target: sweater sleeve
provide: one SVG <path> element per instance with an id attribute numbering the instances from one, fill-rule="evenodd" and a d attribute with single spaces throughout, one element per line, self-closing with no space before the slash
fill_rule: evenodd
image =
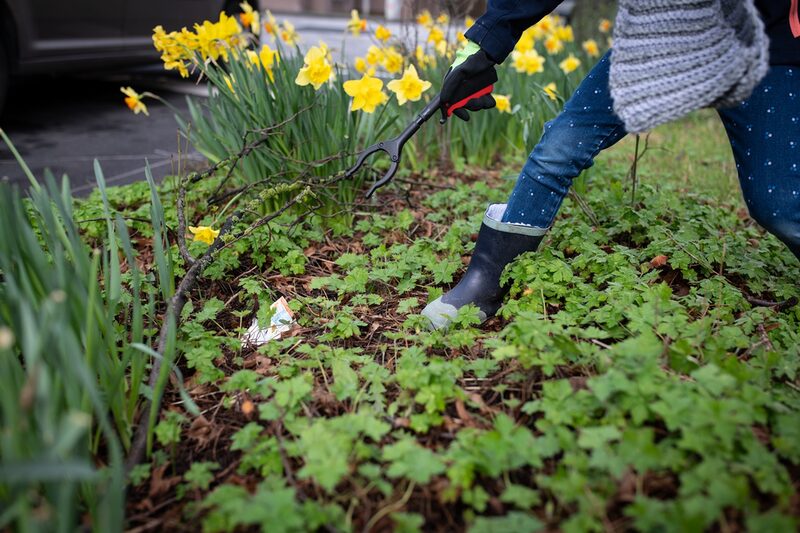
<path id="1" fill-rule="evenodd" d="M 503 62 L 513 49 L 523 32 L 552 11 L 562 0 L 489 0 L 486 13 L 476 20 L 473 26 L 465 34 L 466 38 L 480 45 L 483 50 L 494 60 L 499 63 Z"/>

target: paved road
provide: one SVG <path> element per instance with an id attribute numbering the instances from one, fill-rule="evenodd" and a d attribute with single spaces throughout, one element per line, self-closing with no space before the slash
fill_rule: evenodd
<path id="1" fill-rule="evenodd" d="M 195 94 L 202 98 L 206 88 L 165 73 L 159 64 L 122 73 L 57 77 L 43 77 L 26 80 L 12 89 L 6 109 L 0 119 L 0 125 L 8 134 L 36 176 L 42 176 L 45 168 L 49 168 L 59 177 L 65 173 L 69 176 L 76 194 L 87 195 L 94 186 L 93 160 L 97 158 L 101 164 L 108 184 L 118 185 L 144 179 L 145 159 L 149 162 L 157 179 L 170 173 L 176 161 L 178 149 L 177 128 L 173 112 L 166 106 L 153 100 L 147 100 L 150 116 L 135 115 L 124 105 L 120 87 L 130 85 L 140 92 L 149 90 L 160 95 L 182 112 L 186 112 L 185 94 Z M 345 31 L 347 19 L 340 17 L 319 17 L 299 15 L 276 15 L 280 22 L 287 19 L 293 23 L 301 37 L 301 48 L 305 49 L 323 40 L 330 46 L 336 59 L 351 62 L 356 55 L 364 55 L 372 41 L 368 35 L 353 37 Z M 0 178 L 27 187 L 27 180 L 6 146 L 0 147 Z M 388 27 L 398 36 L 404 31 L 399 24 L 389 22 Z M 195 152 L 187 154 L 190 160 L 200 163 L 203 158 Z M 427 34 L 422 29 L 419 37 L 424 41 Z M 378 22 L 370 20 L 371 29 Z"/>
<path id="2" fill-rule="evenodd" d="M 204 90 L 192 83 L 164 75 L 160 69 L 147 68 L 124 74 L 104 74 L 90 76 L 28 79 L 13 89 L 0 123 L 36 176 L 40 178 L 48 167 L 59 177 L 66 172 L 77 195 L 88 194 L 94 186 L 93 160 L 97 158 L 101 163 L 107 183 L 117 185 L 143 179 L 145 160 L 149 161 L 154 174 L 159 178 L 169 173 L 178 153 L 177 126 L 173 112 L 165 105 L 153 100 L 148 101 L 150 116 L 134 115 L 124 104 L 120 86 L 130 85 L 141 91 L 150 90 L 159 94 L 182 112 L 186 112 L 185 92 Z M 0 146 L 0 178 L 25 186 L 27 180 L 6 146 Z M 190 159 L 199 160 L 199 154 L 189 153 Z"/>
<path id="3" fill-rule="evenodd" d="M 158 64 L 121 73 L 100 73 L 89 75 L 33 78 L 25 80 L 13 88 L 0 123 L 37 177 L 43 176 L 45 168 L 49 168 L 59 177 L 65 173 L 69 175 L 75 194 L 86 195 L 94 188 L 93 160 L 97 158 L 101 164 L 108 184 L 118 185 L 144 179 L 145 159 L 149 162 L 157 179 L 170 173 L 177 159 L 178 148 L 177 127 L 173 111 L 159 102 L 147 100 L 150 116 L 134 115 L 124 104 L 119 88 L 130 85 L 138 91 L 149 90 L 161 96 L 181 112 L 186 113 L 185 97 L 190 93 L 201 99 L 207 89 L 166 73 Z M 336 50 L 346 49 L 348 60 L 364 54 L 370 43 L 368 36 L 350 37 L 345 34 L 346 18 L 310 17 L 299 15 L 278 15 L 278 21 L 289 19 L 301 35 L 303 48 L 317 44 L 320 39 L 325 40 Z M 27 187 L 27 180 L 6 146 L 0 143 L 0 178 Z M 199 163 L 203 158 L 195 152 L 189 152 L 189 160 Z"/>

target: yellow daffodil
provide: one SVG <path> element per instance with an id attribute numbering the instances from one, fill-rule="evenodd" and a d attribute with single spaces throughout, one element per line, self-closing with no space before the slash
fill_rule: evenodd
<path id="1" fill-rule="evenodd" d="M 253 34 L 258 35 L 260 31 L 260 21 L 259 12 L 252 9 L 248 2 L 243 2 L 239 4 L 242 11 L 239 15 L 239 19 L 241 23 L 245 28 L 249 28 Z"/>
<path id="2" fill-rule="evenodd" d="M 382 91 L 383 83 L 380 79 L 364 74 L 360 80 L 351 80 L 344 82 L 343 86 L 344 92 L 353 98 L 351 110 L 355 111 L 360 109 L 367 113 L 373 113 L 377 106 L 382 104 L 388 99 L 387 95 Z"/>
<path id="3" fill-rule="evenodd" d="M 538 54 L 534 48 L 525 52 L 520 52 L 516 51 L 512 52 L 512 67 L 518 72 L 530 75 L 537 73 L 543 72 L 543 66 L 546 59 Z"/>
<path id="4" fill-rule="evenodd" d="M 258 53 L 250 50 L 247 51 L 247 56 L 253 64 L 261 66 L 267 74 L 270 80 L 274 82 L 274 75 L 272 69 L 280 60 L 279 56 L 277 51 L 272 49 L 269 45 L 264 44 Z"/>
<path id="5" fill-rule="evenodd" d="M 553 19 L 552 15 L 547 15 L 539 21 L 536 25 L 544 34 L 548 34 L 553 31 L 554 27 Z"/>
<path id="6" fill-rule="evenodd" d="M 368 68 L 368 65 L 366 61 L 363 57 L 356 57 L 354 61 L 354 67 L 357 72 L 362 73 L 366 72 Z"/>
<path id="7" fill-rule="evenodd" d="M 321 49 L 325 56 L 328 62 L 332 65 L 334 64 L 333 58 L 327 43 L 319 39 L 318 43 L 318 47 Z"/>
<path id="8" fill-rule="evenodd" d="M 291 46 L 295 46 L 299 41 L 299 36 L 295 29 L 294 25 L 290 22 L 288 20 L 284 20 L 280 30 L 280 36 L 282 40 L 286 43 Z"/>
<path id="9" fill-rule="evenodd" d="M 551 100 L 556 101 L 557 99 L 557 89 L 555 83 L 551 82 L 543 87 L 543 91 Z"/>
<path id="10" fill-rule="evenodd" d="M 387 85 L 388 89 L 396 94 L 399 105 L 403 105 L 408 101 L 417 102 L 421 97 L 422 93 L 431 88 L 431 82 L 422 80 L 419 77 L 416 69 L 413 65 L 409 65 L 404 72 L 402 78 L 390 81 Z"/>
<path id="11" fill-rule="evenodd" d="M 436 19 L 436 23 L 442 25 L 447 25 L 449 22 L 449 16 L 445 13 L 440 13 Z"/>
<path id="12" fill-rule="evenodd" d="M 366 31 L 367 25 L 366 20 L 360 18 L 359 15 L 358 10 L 354 9 L 351 12 L 351 17 L 347 24 L 347 29 L 355 36 L 359 36 L 362 31 Z"/>
<path id="13" fill-rule="evenodd" d="M 229 17 L 223 12 L 220 13 L 219 21 L 213 23 L 207 20 L 200 24 L 195 24 L 194 28 L 196 40 L 194 49 L 199 52 L 204 60 L 211 58 L 216 61 L 221 57 L 227 62 L 229 55 L 229 51 L 233 48 L 241 44 L 239 37 L 241 33 L 241 28 L 235 18 Z"/>
<path id="14" fill-rule="evenodd" d="M 181 32 L 170 32 L 168 35 L 160 24 L 154 28 L 152 37 L 155 48 L 162 54 L 161 59 L 166 70 L 172 70 L 177 69 L 182 77 L 188 77 L 189 72 L 186 63 L 193 60 L 192 52 L 193 46 L 194 34 L 185 29 Z"/>
<path id="15" fill-rule="evenodd" d="M 549 35 L 544 42 L 545 50 L 550 54 L 556 54 L 562 51 L 564 48 L 563 42 L 559 38 L 554 35 Z"/>
<path id="16" fill-rule="evenodd" d="M 393 74 L 399 72 L 403 69 L 404 57 L 393 48 L 389 48 L 384 51 L 384 55 L 382 64 L 386 71 Z"/>
<path id="17" fill-rule="evenodd" d="M 146 106 L 142 101 L 143 96 L 135 91 L 130 87 L 121 87 L 120 90 L 125 96 L 124 100 L 127 106 L 136 114 L 143 113 L 148 116 L 150 116 Z"/>
<path id="18" fill-rule="evenodd" d="M 369 65 L 377 65 L 383 63 L 384 54 L 383 50 L 372 44 L 368 49 L 365 58 Z"/>
<path id="19" fill-rule="evenodd" d="M 510 96 L 505 95 L 493 94 L 496 104 L 496 108 L 499 112 L 504 113 L 511 113 L 511 109 Z"/>
<path id="20" fill-rule="evenodd" d="M 227 86 L 231 93 L 235 94 L 236 92 L 233 85 L 233 80 L 232 76 L 224 75 L 224 80 Z"/>
<path id="21" fill-rule="evenodd" d="M 296 85 L 304 86 L 310 84 L 317 90 L 332 77 L 332 65 L 328 62 L 326 51 L 319 47 L 311 47 L 304 57 L 304 65 L 300 70 L 295 80 Z"/>
<path id="22" fill-rule="evenodd" d="M 202 242 L 211 245 L 218 236 L 220 232 L 219 230 L 215 230 L 211 227 L 207 226 L 199 226 L 197 227 L 189 226 L 188 229 L 194 236 L 193 240 Z"/>
<path id="23" fill-rule="evenodd" d="M 601 20 L 598 27 L 599 31 L 603 33 L 607 33 L 611 30 L 612 26 L 612 22 L 608 19 L 601 19 Z"/>
<path id="24" fill-rule="evenodd" d="M 533 37 L 530 32 L 526 31 L 522 35 L 515 46 L 514 50 L 521 52 L 527 52 L 533 50 L 535 42 Z"/>
<path id="25" fill-rule="evenodd" d="M 535 41 L 540 40 L 546 37 L 546 33 L 538 24 L 529 28 L 523 32 L 523 35 L 528 34 L 529 37 Z"/>
<path id="26" fill-rule="evenodd" d="M 582 45 L 583 50 L 591 57 L 599 57 L 599 48 L 597 43 L 594 39 L 590 39 L 583 42 Z"/>
<path id="27" fill-rule="evenodd" d="M 427 40 L 428 43 L 432 43 L 435 45 L 445 40 L 445 35 L 442 29 L 437 26 L 431 26 L 429 34 Z"/>
<path id="28" fill-rule="evenodd" d="M 416 22 L 424 27 L 429 27 L 433 25 L 433 18 L 429 10 L 425 9 L 416 17 Z"/>
<path id="29" fill-rule="evenodd" d="M 559 63 L 559 66 L 565 74 L 569 74 L 575 70 L 581 65 L 581 61 L 572 54 L 571 53 L 568 57 Z"/>
<path id="30" fill-rule="evenodd" d="M 424 49 L 421 45 L 417 45 L 415 51 L 415 57 L 418 65 L 422 68 L 431 67 L 436 65 L 436 58 L 431 55 L 426 53 Z"/>
<path id="31" fill-rule="evenodd" d="M 277 21 L 273 15 L 268 9 L 266 13 L 267 19 L 263 24 L 264 29 L 274 42 L 279 32 L 279 25 Z"/>
<path id="32" fill-rule="evenodd" d="M 571 26 L 562 26 L 555 29 L 554 35 L 562 41 L 567 42 L 574 42 L 574 35 L 573 30 Z"/>
<path id="33" fill-rule="evenodd" d="M 448 44 L 446 40 L 442 40 L 434 46 L 435 50 L 440 57 L 445 57 L 450 55 L 450 51 L 448 47 Z"/>
<path id="34" fill-rule="evenodd" d="M 473 17 L 467 16 L 465 19 L 465 28 L 468 29 L 473 26 L 475 21 Z"/>
<path id="35" fill-rule="evenodd" d="M 458 43 L 463 44 L 467 40 L 463 32 L 459 31 L 457 31 L 456 34 L 456 39 Z"/>
<path id="36" fill-rule="evenodd" d="M 391 31 L 383 25 L 378 25 L 375 31 L 375 37 L 382 42 L 386 42 L 392 35 Z"/>

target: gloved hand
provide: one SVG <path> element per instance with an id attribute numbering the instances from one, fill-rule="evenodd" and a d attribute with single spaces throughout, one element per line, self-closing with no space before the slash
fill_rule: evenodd
<path id="1" fill-rule="evenodd" d="M 456 53 L 456 58 L 443 79 L 443 85 L 440 93 L 441 103 L 442 123 L 453 113 L 463 120 L 468 121 L 469 117 L 467 110 L 476 111 L 495 107 L 496 103 L 491 94 L 492 86 L 498 79 L 495 67 L 496 63 L 481 49 L 479 45 L 471 41 L 467 41 L 465 45 Z"/>

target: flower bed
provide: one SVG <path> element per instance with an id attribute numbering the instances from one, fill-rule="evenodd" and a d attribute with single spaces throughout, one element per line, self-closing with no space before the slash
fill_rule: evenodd
<path id="1" fill-rule="evenodd" d="M 202 68 L 213 86 L 202 129 L 185 127 L 190 140 L 208 148 L 214 164 L 208 171 L 107 190 L 98 164 L 98 191 L 86 202 L 73 202 L 66 184 L 33 182 L 32 200 L 23 203 L 0 183 L 0 413 L 0 529 L 135 529 L 407 531 L 795 530 L 800 516 L 800 334 L 796 258 L 727 201 L 715 201 L 686 189 L 684 168 L 666 151 L 649 152 L 653 166 L 639 163 L 641 185 L 631 190 L 626 146 L 598 161 L 589 178 L 603 186 L 566 204 L 540 252 L 520 258 L 505 271 L 514 288 L 499 315 L 477 329 L 476 309 L 464 309 L 450 332 L 429 332 L 419 310 L 460 276 L 486 203 L 504 200 L 512 184 L 492 155 L 469 167 L 470 128 L 428 129 L 407 170 L 375 205 L 362 200 L 355 185 L 337 179 L 353 147 L 388 132 L 420 94 L 419 106 L 442 77 L 423 61 L 395 72 L 396 99 L 377 96 L 376 72 L 347 78 L 321 45 L 301 56 L 240 48 L 242 25 L 295 40 L 295 29 L 247 9 L 241 18 L 200 25 L 167 58 L 174 69 Z M 474 116 L 485 143 L 529 142 L 519 95 L 526 94 L 533 107 L 551 102 L 542 85 L 529 93 L 513 92 L 508 106 Z M 532 29 L 511 60 L 524 72 L 541 66 L 526 45 L 550 48 L 566 70 L 573 66 L 565 26 L 556 25 L 540 36 Z M 286 299 L 297 323 L 289 331 L 257 348 L 241 341 L 253 320 L 266 325 L 280 296 Z M 339 120 L 351 135 L 326 146 L 295 146 L 297 140 L 312 139 L 322 120 Z M 435 169 L 420 148 L 455 145 L 445 158 L 462 171 Z M 697 139 L 691 119 L 664 131 L 662 137 Z M 148 96 L 125 90 L 126 104 L 142 113 Z M 538 53 L 561 82 L 570 82 L 544 49 Z M 431 25 L 431 48 L 451 49 Z M 376 44 L 383 69 L 397 59 Z M 513 73 L 528 88 L 538 74 Z M 365 32 L 364 20 L 353 16 L 349 28 Z M 386 29 L 375 28 L 375 39 L 392 42 Z M 157 30 L 163 43 L 179 38 Z"/>

